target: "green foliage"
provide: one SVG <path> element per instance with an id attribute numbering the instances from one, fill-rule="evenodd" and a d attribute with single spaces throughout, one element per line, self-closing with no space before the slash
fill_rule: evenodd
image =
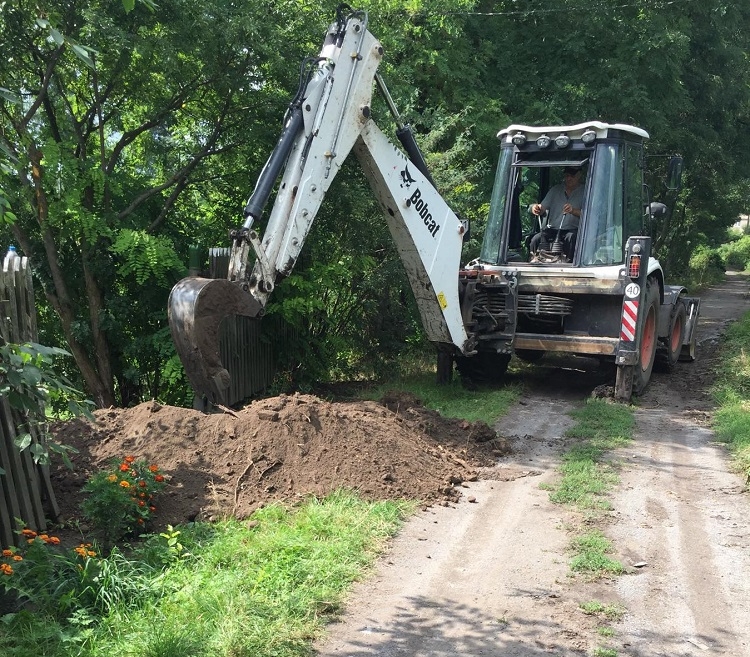
<path id="1" fill-rule="evenodd" d="M 727 269 L 741 272 L 750 270 L 750 235 L 744 235 L 719 246 L 717 250 L 724 262 Z"/>
<path id="2" fill-rule="evenodd" d="M 97 576 L 96 553 L 91 544 L 82 544 L 72 549 L 61 549 L 59 537 L 39 533 L 23 528 L 19 533 L 26 542 L 21 548 L 11 547 L 4 549 L 0 561 L 0 584 L 6 592 L 14 596 L 19 604 L 30 603 L 38 614 L 62 620 L 74 609 L 87 604 L 86 593 Z"/>
<path id="3" fill-rule="evenodd" d="M 67 379 L 56 371 L 59 357 L 70 356 L 65 350 L 33 343 L 20 345 L 8 343 L 0 346 L 0 393 L 17 412 L 17 416 L 25 421 L 16 428 L 19 433 L 16 443 L 20 450 L 29 449 L 36 463 L 49 463 L 49 451 L 59 453 L 66 461 L 69 448 L 52 440 L 48 430 L 49 418 L 66 418 L 83 416 L 91 418 L 92 402 L 84 398 L 81 392 L 72 387 Z M 40 437 L 39 441 L 32 440 L 32 431 Z"/>
<path id="4" fill-rule="evenodd" d="M 95 473 L 82 489 L 88 495 L 82 504 L 83 513 L 107 544 L 112 545 L 126 536 L 144 534 L 156 510 L 155 497 L 167 484 L 157 465 L 128 456 L 122 460 L 113 461 L 111 468 Z"/>
<path id="5" fill-rule="evenodd" d="M 698 286 L 704 286 L 719 282 L 724 279 L 725 268 L 721 256 L 718 251 L 714 248 L 703 245 L 699 245 L 693 252 L 690 258 L 690 266 L 693 279 Z"/>
<path id="6" fill-rule="evenodd" d="M 288 657 L 309 653 L 311 640 L 321 633 L 324 623 L 335 615 L 350 584 L 371 564 L 386 539 L 394 534 L 414 506 L 404 503 L 364 501 L 342 490 L 322 500 L 309 499 L 295 511 L 275 504 L 255 513 L 251 522 L 228 521 L 212 525 L 200 523 L 173 528 L 133 546 L 126 555 L 115 549 L 108 558 L 90 557 L 99 575 L 92 579 L 85 595 L 77 591 L 64 622 L 54 609 L 52 615 L 21 613 L 3 616 L 0 631 L 0 653 L 9 657 L 25 657 L 30 654 L 89 657 L 117 654 L 139 657 L 143 655 L 219 657 L 242 655 L 273 655 Z"/>
<path id="7" fill-rule="evenodd" d="M 144 231 L 136 231 L 128 229 L 122 229 L 112 244 L 111 249 L 120 259 L 119 274 L 126 279 L 132 275 L 138 285 L 153 283 L 165 287 L 178 277 L 186 273 L 184 265 L 176 253 L 169 239 L 163 236 L 153 236 Z"/>
<path id="8" fill-rule="evenodd" d="M 750 313 L 746 313 L 739 321 L 731 325 L 723 338 L 717 379 L 712 391 L 720 407 L 714 415 L 713 422 L 714 428 L 719 438 L 727 442 L 734 453 L 739 468 L 750 477 Z"/>

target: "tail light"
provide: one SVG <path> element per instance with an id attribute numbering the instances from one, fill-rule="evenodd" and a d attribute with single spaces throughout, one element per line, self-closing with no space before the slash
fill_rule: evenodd
<path id="1" fill-rule="evenodd" d="M 628 276 L 632 279 L 636 279 L 640 276 L 641 258 L 641 254 L 632 254 L 629 256 L 628 267 Z"/>

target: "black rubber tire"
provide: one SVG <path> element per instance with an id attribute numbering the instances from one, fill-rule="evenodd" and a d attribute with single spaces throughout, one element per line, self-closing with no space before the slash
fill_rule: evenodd
<path id="1" fill-rule="evenodd" d="M 470 357 L 458 356 L 456 359 L 456 366 L 462 379 L 465 384 L 496 383 L 502 381 L 507 370 L 511 357 L 509 354 L 486 353 L 480 353 Z"/>
<path id="2" fill-rule="evenodd" d="M 686 312 L 685 305 L 679 300 L 670 321 L 669 331 L 666 340 L 667 352 L 667 365 L 670 370 L 678 362 L 682 349 L 682 344 L 684 339 L 686 323 Z"/>
<path id="3" fill-rule="evenodd" d="M 520 349 L 516 349 L 514 353 L 520 359 L 526 362 L 531 363 L 535 363 L 542 359 L 546 352 L 542 350 Z"/>
<path id="4" fill-rule="evenodd" d="M 654 279 L 648 278 L 647 286 L 638 343 L 640 351 L 639 360 L 634 369 L 633 376 L 633 393 L 638 394 L 642 393 L 650 380 L 653 369 L 657 348 L 658 336 L 659 292 L 658 284 Z"/>

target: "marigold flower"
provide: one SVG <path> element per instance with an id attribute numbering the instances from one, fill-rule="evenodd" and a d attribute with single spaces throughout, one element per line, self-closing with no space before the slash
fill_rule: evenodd
<path id="1" fill-rule="evenodd" d="M 149 466 L 149 470 L 153 473 L 156 473 L 158 470 L 159 469 L 157 465 L 155 464 L 153 464 Z"/>
<path id="2" fill-rule="evenodd" d="M 150 506 L 149 509 L 151 512 L 155 512 L 156 511 L 156 507 L 154 506 Z"/>
<path id="3" fill-rule="evenodd" d="M 123 460 L 127 463 L 132 463 L 135 461 L 135 457 L 133 456 L 126 456 Z"/>
<path id="4" fill-rule="evenodd" d="M 144 522 L 145 521 L 141 518 L 138 518 L 137 520 L 138 524 L 143 524 Z"/>
<path id="5" fill-rule="evenodd" d="M 145 488 L 147 485 L 146 481 L 142 480 L 141 479 L 138 483 L 139 487 Z"/>
<path id="6" fill-rule="evenodd" d="M 110 482 L 116 482 L 118 479 L 117 475 L 113 474 L 112 474 L 108 476 L 107 479 Z"/>
<path id="7" fill-rule="evenodd" d="M 94 551 L 88 551 L 87 554 L 87 556 L 92 557 L 96 557 L 97 555 L 98 554 Z"/>
<path id="8" fill-rule="evenodd" d="M 121 472 L 127 472 L 130 468 L 130 466 L 126 463 L 122 463 L 119 468 Z"/>
<path id="9" fill-rule="evenodd" d="M 141 507 L 145 507 L 146 503 L 142 500 L 141 500 L 139 501 L 138 502 L 138 506 Z"/>
<path id="10" fill-rule="evenodd" d="M 13 560 L 18 562 L 23 560 L 23 557 L 20 555 L 14 555 L 12 558 Z"/>
<path id="11" fill-rule="evenodd" d="M 2 552 L 2 556 L 5 557 L 10 557 L 13 555 L 13 551 L 9 549 L 4 549 Z"/>
<path id="12" fill-rule="evenodd" d="M 49 538 L 50 537 L 46 534 L 43 534 L 39 535 L 39 537 L 42 541 L 47 542 Z"/>
<path id="13" fill-rule="evenodd" d="M 146 493 L 145 492 L 141 492 L 140 494 L 139 492 L 139 496 L 140 498 L 144 498 L 146 497 Z"/>
<path id="14" fill-rule="evenodd" d="M 162 482 L 164 481 L 164 477 L 160 474 L 155 476 L 155 481 L 158 482 Z"/>
<path id="15" fill-rule="evenodd" d="M 128 488 L 130 487 L 130 483 L 128 481 L 124 480 L 123 479 L 120 483 L 120 486 L 124 488 Z"/>
<path id="16" fill-rule="evenodd" d="M 0 564 L 0 570 L 4 575 L 9 576 L 13 574 L 13 569 L 10 565 L 6 564 Z"/>
<path id="17" fill-rule="evenodd" d="M 59 538 L 55 536 L 51 536 L 47 542 L 54 545 L 58 545 L 60 544 L 60 540 Z"/>
<path id="18" fill-rule="evenodd" d="M 26 528 L 21 531 L 22 536 L 33 537 L 31 538 L 36 537 L 37 533 L 30 529 Z"/>
<path id="19" fill-rule="evenodd" d="M 28 540 L 27 538 L 27 543 L 29 544 L 33 544 L 35 540 L 34 538 L 29 538 Z"/>

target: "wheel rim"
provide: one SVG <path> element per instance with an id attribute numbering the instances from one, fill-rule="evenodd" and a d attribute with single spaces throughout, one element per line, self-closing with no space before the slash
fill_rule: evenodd
<path id="1" fill-rule="evenodd" d="M 677 352 L 681 347 L 682 331 L 683 323 L 682 316 L 678 315 L 675 320 L 670 338 L 670 349 L 672 353 Z"/>
<path id="2" fill-rule="evenodd" d="M 641 343 L 640 356 L 640 364 L 641 370 L 645 372 L 649 369 L 655 346 L 655 314 L 653 306 L 651 306 L 645 321 Z"/>

